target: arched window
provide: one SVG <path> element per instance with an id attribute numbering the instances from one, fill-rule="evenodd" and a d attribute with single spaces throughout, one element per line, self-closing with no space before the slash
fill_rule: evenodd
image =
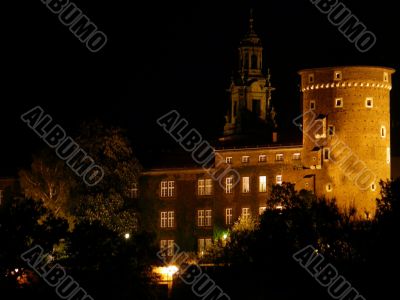
<path id="1" fill-rule="evenodd" d="M 253 54 L 251 58 L 251 68 L 254 69 L 258 69 L 258 59 L 257 55 Z"/>

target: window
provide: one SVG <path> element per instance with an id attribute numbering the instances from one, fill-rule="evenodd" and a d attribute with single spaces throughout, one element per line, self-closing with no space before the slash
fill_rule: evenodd
<path id="1" fill-rule="evenodd" d="M 310 101 L 310 110 L 315 110 L 316 106 L 316 102 L 314 101 Z"/>
<path id="2" fill-rule="evenodd" d="M 301 158 L 301 153 L 294 153 L 292 157 L 293 160 L 300 160 Z"/>
<path id="3" fill-rule="evenodd" d="M 133 183 L 129 189 L 128 190 L 128 197 L 132 199 L 137 199 L 138 197 L 138 187 L 137 183 Z"/>
<path id="4" fill-rule="evenodd" d="M 205 195 L 212 195 L 213 186 L 212 179 L 205 179 Z"/>
<path id="5" fill-rule="evenodd" d="M 282 185 L 282 175 L 277 175 L 276 178 L 276 184 L 278 185 Z"/>
<path id="6" fill-rule="evenodd" d="M 371 189 L 372 191 L 376 191 L 376 187 L 375 183 L 372 183 L 371 185 Z"/>
<path id="7" fill-rule="evenodd" d="M 340 71 L 335 71 L 334 74 L 334 80 L 342 80 L 342 72 Z"/>
<path id="8" fill-rule="evenodd" d="M 259 176 L 259 192 L 266 192 L 266 176 Z"/>
<path id="9" fill-rule="evenodd" d="M 212 224 L 212 210 L 205 210 L 205 226 L 210 227 Z"/>
<path id="10" fill-rule="evenodd" d="M 249 177 L 242 177 L 242 193 L 249 193 L 250 191 L 250 184 Z"/>
<path id="11" fill-rule="evenodd" d="M 234 103 L 234 105 L 233 112 L 235 118 L 237 115 L 237 110 L 238 104 L 236 100 Z"/>
<path id="12" fill-rule="evenodd" d="M 381 137 L 384 138 L 386 137 L 386 127 L 385 126 L 381 126 Z"/>
<path id="13" fill-rule="evenodd" d="M 266 207 L 264 206 L 260 207 L 259 208 L 259 215 L 261 215 L 266 211 Z"/>
<path id="14" fill-rule="evenodd" d="M 161 212 L 161 225 L 160 223 L 161 228 L 173 228 L 174 226 L 174 211 L 165 211 Z"/>
<path id="15" fill-rule="evenodd" d="M 260 100 L 256 99 L 253 99 L 252 102 L 252 111 L 255 115 L 260 116 L 261 114 L 261 107 Z"/>
<path id="16" fill-rule="evenodd" d="M 326 186 L 326 191 L 328 192 L 332 192 L 333 188 L 332 189 L 332 184 L 330 183 L 329 182 Z"/>
<path id="17" fill-rule="evenodd" d="M 232 157 L 226 157 L 225 162 L 228 164 L 232 164 Z"/>
<path id="18" fill-rule="evenodd" d="M 308 77 L 308 82 L 310 83 L 314 83 L 314 74 L 309 74 Z"/>
<path id="19" fill-rule="evenodd" d="M 367 108 L 373 108 L 373 98 L 367 98 L 365 104 Z"/>
<path id="20" fill-rule="evenodd" d="M 343 106 L 343 98 L 336 98 L 335 101 L 335 107 L 338 108 L 342 108 Z"/>
<path id="21" fill-rule="evenodd" d="M 242 156 L 242 163 L 249 163 L 249 156 Z"/>
<path id="22" fill-rule="evenodd" d="M 197 225 L 200 227 L 204 226 L 204 210 L 198 210 L 197 213 Z"/>
<path id="23" fill-rule="evenodd" d="M 391 160 L 391 152 L 389 146 L 387 149 L 387 157 L 386 161 L 387 159 L 387 164 L 390 164 Z"/>
<path id="24" fill-rule="evenodd" d="M 167 256 L 173 256 L 174 254 L 174 240 L 161 240 L 160 243 L 160 251 L 161 249 L 162 253 L 165 253 L 165 250 L 167 250 Z M 165 256 L 165 254 L 162 255 Z"/>
<path id="25" fill-rule="evenodd" d="M 335 134 L 335 126 L 331 125 L 329 125 L 328 128 L 328 135 L 330 136 L 334 136 Z"/>
<path id="26" fill-rule="evenodd" d="M 198 195 L 202 196 L 203 195 L 211 195 L 212 193 L 212 180 L 210 179 L 199 179 L 198 182 Z"/>
<path id="27" fill-rule="evenodd" d="M 226 208 L 225 211 L 225 224 L 227 225 L 231 225 L 232 223 L 232 219 L 233 217 L 232 212 L 232 208 Z"/>
<path id="28" fill-rule="evenodd" d="M 173 181 L 162 181 L 161 184 L 161 197 L 173 197 L 175 193 L 175 182 Z"/>
<path id="29" fill-rule="evenodd" d="M 212 223 L 212 210 L 198 210 L 197 213 L 197 225 L 200 227 L 205 227 L 203 226 L 210 227 Z"/>
<path id="30" fill-rule="evenodd" d="M 246 221 L 250 219 L 250 208 L 242 208 L 242 219 Z"/>
<path id="31" fill-rule="evenodd" d="M 275 157 L 276 161 L 283 161 L 284 159 L 284 155 L 282 154 L 276 154 L 276 159 Z"/>
<path id="32" fill-rule="evenodd" d="M 266 162 L 267 160 L 267 159 L 266 155 L 259 155 L 259 162 Z"/>
<path id="33" fill-rule="evenodd" d="M 330 150 L 329 148 L 325 148 L 324 151 L 324 160 L 326 161 L 330 159 Z"/>
<path id="34" fill-rule="evenodd" d="M 384 72 L 383 79 L 384 82 L 388 82 L 389 81 L 389 77 L 387 72 Z"/>
<path id="35" fill-rule="evenodd" d="M 212 244 L 212 239 L 210 238 L 201 238 L 203 239 L 198 239 L 198 252 L 202 255 L 211 248 Z"/>
<path id="36" fill-rule="evenodd" d="M 2 204 L 3 196 L 3 190 L 0 190 L 0 206 Z"/>
<path id="37" fill-rule="evenodd" d="M 258 69 L 258 62 L 257 55 L 253 54 L 251 57 L 251 68 L 254 69 Z"/>
<path id="38" fill-rule="evenodd" d="M 233 177 L 226 177 L 225 192 L 227 194 L 231 194 L 233 190 Z"/>

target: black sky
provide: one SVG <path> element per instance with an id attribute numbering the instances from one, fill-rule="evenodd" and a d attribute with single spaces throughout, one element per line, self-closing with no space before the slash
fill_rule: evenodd
<path id="1" fill-rule="evenodd" d="M 134 1 L 74 1 L 108 37 L 109 41 L 103 50 L 95 54 L 89 52 L 40 0 L 8 1 L 2 4 L 2 46 L 3 50 L 0 129 L 0 176 L 13 175 L 18 168 L 28 166 L 32 152 L 45 145 L 20 119 L 20 114 L 39 104 L 73 137 L 81 121 L 98 118 L 110 124 L 127 128 L 134 147 L 140 152 L 165 145 L 170 140 L 155 123 L 156 118 L 175 108 L 208 139 L 214 138 L 222 130 L 226 105 L 226 91 L 236 64 L 235 55 L 238 44 L 247 27 L 250 6 L 255 8 L 256 28 L 264 43 L 264 61 L 271 69 L 273 85 L 277 88 L 274 101 L 283 126 L 299 113 L 298 69 L 339 65 L 381 65 L 400 69 L 398 38 L 399 16 L 395 1 L 343 1 L 352 11 L 378 38 L 377 44 L 368 52 L 362 55 L 308 0 L 274 1 L 188 1 L 179 3 L 170 1 L 138 3 Z M 395 74 L 392 96 L 392 120 L 398 123 L 400 118 L 399 93 L 399 74 Z M 398 131 L 392 135 L 392 140 L 400 140 Z"/>

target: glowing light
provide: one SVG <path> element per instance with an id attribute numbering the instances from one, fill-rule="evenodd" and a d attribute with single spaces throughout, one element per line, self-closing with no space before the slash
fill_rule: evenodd
<path id="1" fill-rule="evenodd" d="M 15 273 L 18 273 L 19 271 L 19 269 L 17 267 L 15 270 Z"/>
<path id="2" fill-rule="evenodd" d="M 172 281 L 172 277 L 179 271 L 178 267 L 174 265 L 169 265 L 171 266 L 161 267 L 155 267 L 153 270 L 155 273 L 160 275 L 161 277 L 161 281 Z"/>
<path id="3" fill-rule="evenodd" d="M 130 238 L 130 234 L 128 233 L 127 233 L 124 235 L 125 239 L 129 239 Z"/>
<path id="4" fill-rule="evenodd" d="M 225 234 L 227 233 L 223 234 L 223 240 L 226 240 L 227 238 L 227 234 Z"/>

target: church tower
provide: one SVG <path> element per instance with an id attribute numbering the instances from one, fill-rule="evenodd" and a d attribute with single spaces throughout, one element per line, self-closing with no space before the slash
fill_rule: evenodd
<path id="1" fill-rule="evenodd" d="M 224 129 L 224 135 L 226 136 L 249 133 L 261 125 L 272 125 L 273 129 L 276 125 L 274 119 L 275 115 L 271 102 L 272 91 L 274 91 L 270 81 L 271 76 L 268 69 L 267 76 L 263 71 L 263 47 L 261 41 L 254 28 L 254 19 L 252 10 L 249 21 L 249 28 L 247 33 L 240 43 L 238 50 L 239 69 L 236 75 L 232 78 L 232 82 L 229 90 L 229 108 Z"/>

